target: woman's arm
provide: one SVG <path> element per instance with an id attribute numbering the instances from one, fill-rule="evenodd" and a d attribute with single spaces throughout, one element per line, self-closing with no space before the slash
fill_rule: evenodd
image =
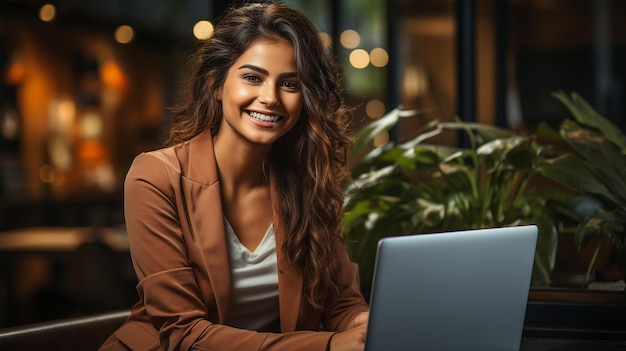
<path id="1" fill-rule="evenodd" d="M 327 329 L 340 332 L 353 328 L 358 325 L 353 324 L 359 315 L 369 311 L 369 308 L 364 299 L 361 291 L 358 266 L 353 262 L 351 262 L 347 253 L 344 240 L 342 238 L 342 230 L 339 226 L 337 237 L 335 251 L 339 259 L 340 272 L 338 276 L 341 284 L 341 293 L 335 304 L 325 313 L 325 318 L 324 322 Z"/>

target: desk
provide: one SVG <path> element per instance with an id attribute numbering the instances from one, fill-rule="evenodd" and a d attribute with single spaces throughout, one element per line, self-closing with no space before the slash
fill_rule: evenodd
<path id="1" fill-rule="evenodd" d="M 530 300 L 527 306 L 524 330 L 520 351 L 603 351 L 626 350 L 626 304 L 622 303 L 568 302 L 551 302 Z"/>
<path id="2" fill-rule="evenodd" d="M 106 244 L 115 251 L 122 252 L 128 251 L 128 240 L 127 235 L 124 229 L 120 228 L 107 227 L 103 228 L 79 227 L 64 227 L 60 228 L 50 227 L 36 227 L 0 232 L 0 252 L 3 253 L 55 253 L 70 252 L 75 250 L 83 244 L 91 242 L 101 242 Z"/>
<path id="3" fill-rule="evenodd" d="M 619 351 L 626 350 L 626 341 L 596 340 L 574 339 L 542 338 L 524 337 L 521 344 L 520 351 Z"/>
<path id="4" fill-rule="evenodd" d="M 98 312 L 114 309 L 130 307 L 137 299 L 135 288 L 136 281 L 130 259 L 128 238 L 124 227 L 35 227 L 22 229 L 0 232 L 0 316 L 0 327 L 11 326 Z"/>

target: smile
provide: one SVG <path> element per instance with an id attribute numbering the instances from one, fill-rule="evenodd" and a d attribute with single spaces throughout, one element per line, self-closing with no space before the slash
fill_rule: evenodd
<path id="1" fill-rule="evenodd" d="M 277 115 L 268 115 L 257 112 L 250 111 L 249 114 L 252 117 L 258 120 L 265 122 L 276 122 L 281 119 L 281 116 Z"/>

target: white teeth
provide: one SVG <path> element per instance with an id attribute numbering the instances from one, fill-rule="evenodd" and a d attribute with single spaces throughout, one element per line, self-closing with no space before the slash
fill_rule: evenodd
<path id="1" fill-rule="evenodd" d="M 280 116 L 276 115 L 267 115 L 256 112 L 249 112 L 250 116 L 256 119 L 258 119 L 265 122 L 277 122 L 280 118 Z"/>

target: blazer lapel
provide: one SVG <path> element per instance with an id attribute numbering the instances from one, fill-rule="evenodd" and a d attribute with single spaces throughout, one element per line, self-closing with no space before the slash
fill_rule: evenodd
<path id="1" fill-rule="evenodd" d="M 213 147 L 212 136 L 208 130 L 191 140 L 186 148 L 182 148 L 178 150 L 183 176 L 181 180 L 184 197 L 184 201 L 189 218 L 189 223 L 195 243 L 200 249 L 202 253 L 202 262 L 210 280 L 211 288 L 213 292 L 219 317 L 219 323 L 224 323 L 228 312 L 230 292 L 230 268 L 224 224 L 218 173 Z M 211 296 L 204 296 L 205 301 L 209 300 Z"/>
<path id="2" fill-rule="evenodd" d="M 298 318 L 301 302 L 303 278 L 301 270 L 295 266 L 287 264 L 286 259 L 283 255 L 282 247 L 285 239 L 285 234 L 284 225 L 278 212 L 277 198 L 277 193 L 274 182 L 270 181 L 271 192 L 273 211 L 273 217 L 275 232 L 276 250 L 278 270 L 279 302 L 281 326 L 281 331 L 286 332 L 295 331 L 297 327 Z"/>

